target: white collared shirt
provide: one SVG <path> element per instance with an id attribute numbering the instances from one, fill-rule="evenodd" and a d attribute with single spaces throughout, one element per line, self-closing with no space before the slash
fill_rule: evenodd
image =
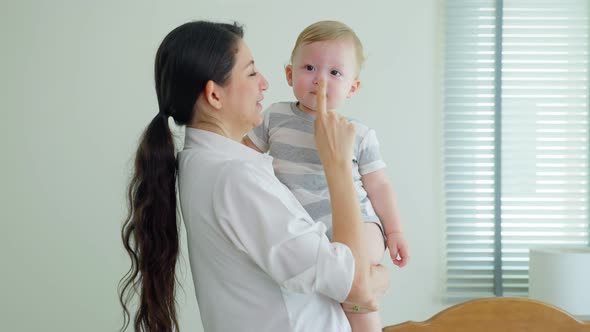
<path id="1" fill-rule="evenodd" d="M 351 331 L 350 326 L 339 304 L 346 298 L 351 288 L 354 271 L 354 260 L 349 247 L 339 243 L 330 243 L 325 233 L 326 229 L 323 223 L 313 221 L 286 187 L 275 177 L 272 166 L 272 158 L 215 133 L 187 127 L 184 150 L 178 154 L 179 170 L 179 191 L 182 213 L 187 232 L 188 249 L 197 298 L 205 331 L 210 332 L 241 331 Z"/>

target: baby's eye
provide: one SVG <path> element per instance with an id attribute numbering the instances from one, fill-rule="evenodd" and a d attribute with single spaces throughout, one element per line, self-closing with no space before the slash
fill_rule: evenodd
<path id="1" fill-rule="evenodd" d="M 330 73 L 331 75 L 339 77 L 342 76 L 342 72 L 341 74 L 340 72 L 336 70 L 332 70 Z"/>
<path id="2" fill-rule="evenodd" d="M 306 65 L 305 68 L 307 71 L 313 71 L 315 69 L 313 65 Z"/>
<path id="3" fill-rule="evenodd" d="M 249 74 L 249 76 L 253 77 L 251 76 L 255 76 L 259 73 L 255 71 Z"/>

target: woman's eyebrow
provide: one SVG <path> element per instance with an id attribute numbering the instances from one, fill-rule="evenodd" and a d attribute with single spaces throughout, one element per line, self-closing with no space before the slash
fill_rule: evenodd
<path id="1" fill-rule="evenodd" d="M 254 61 L 253 59 L 249 61 L 244 67 L 244 69 L 248 68 L 249 66 L 253 66 L 255 62 Z"/>

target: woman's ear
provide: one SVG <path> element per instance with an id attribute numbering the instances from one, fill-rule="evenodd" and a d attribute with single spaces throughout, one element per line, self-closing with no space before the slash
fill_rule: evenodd
<path id="1" fill-rule="evenodd" d="M 207 101 L 213 108 L 218 109 L 216 110 L 221 109 L 222 105 L 220 97 L 220 89 L 221 87 L 211 80 L 209 80 L 206 84 L 204 91 L 204 95 Z"/>

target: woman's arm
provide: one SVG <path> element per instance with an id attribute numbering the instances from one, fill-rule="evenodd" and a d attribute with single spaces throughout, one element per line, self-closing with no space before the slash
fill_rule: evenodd
<path id="1" fill-rule="evenodd" d="M 344 310 L 348 312 L 357 312 L 361 313 L 366 312 L 371 312 L 379 310 L 379 300 L 384 294 L 389 287 L 390 283 L 389 274 L 389 270 L 382 265 L 372 265 L 370 269 L 370 276 L 369 278 L 370 290 L 373 294 L 372 299 L 369 303 L 351 302 L 345 301 L 342 305 Z"/>
<path id="2" fill-rule="evenodd" d="M 352 149 L 355 138 L 355 126 L 332 111 L 326 111 L 326 81 L 321 81 L 318 88 L 315 127 L 315 139 L 320 158 L 323 164 L 329 189 L 332 208 L 333 241 L 345 244 L 351 249 L 355 262 L 355 268 L 352 287 L 345 301 L 376 309 L 371 304 L 377 305 L 377 296 L 370 287 L 370 266 L 366 249 L 362 242 L 362 227 L 360 207 L 358 202 L 353 180 L 351 174 Z"/>
<path id="3" fill-rule="evenodd" d="M 324 164 L 330 195 L 332 210 L 333 241 L 345 244 L 351 249 L 355 262 L 355 270 L 353 282 L 351 289 L 346 301 L 357 303 L 371 302 L 371 292 L 369 288 L 369 281 L 370 267 L 366 248 L 362 242 L 363 223 L 361 221 L 361 216 L 360 207 L 356 195 L 353 180 L 350 174 L 351 165 L 349 165 L 351 159 L 348 159 L 348 163 L 344 163 L 327 166 Z"/>

